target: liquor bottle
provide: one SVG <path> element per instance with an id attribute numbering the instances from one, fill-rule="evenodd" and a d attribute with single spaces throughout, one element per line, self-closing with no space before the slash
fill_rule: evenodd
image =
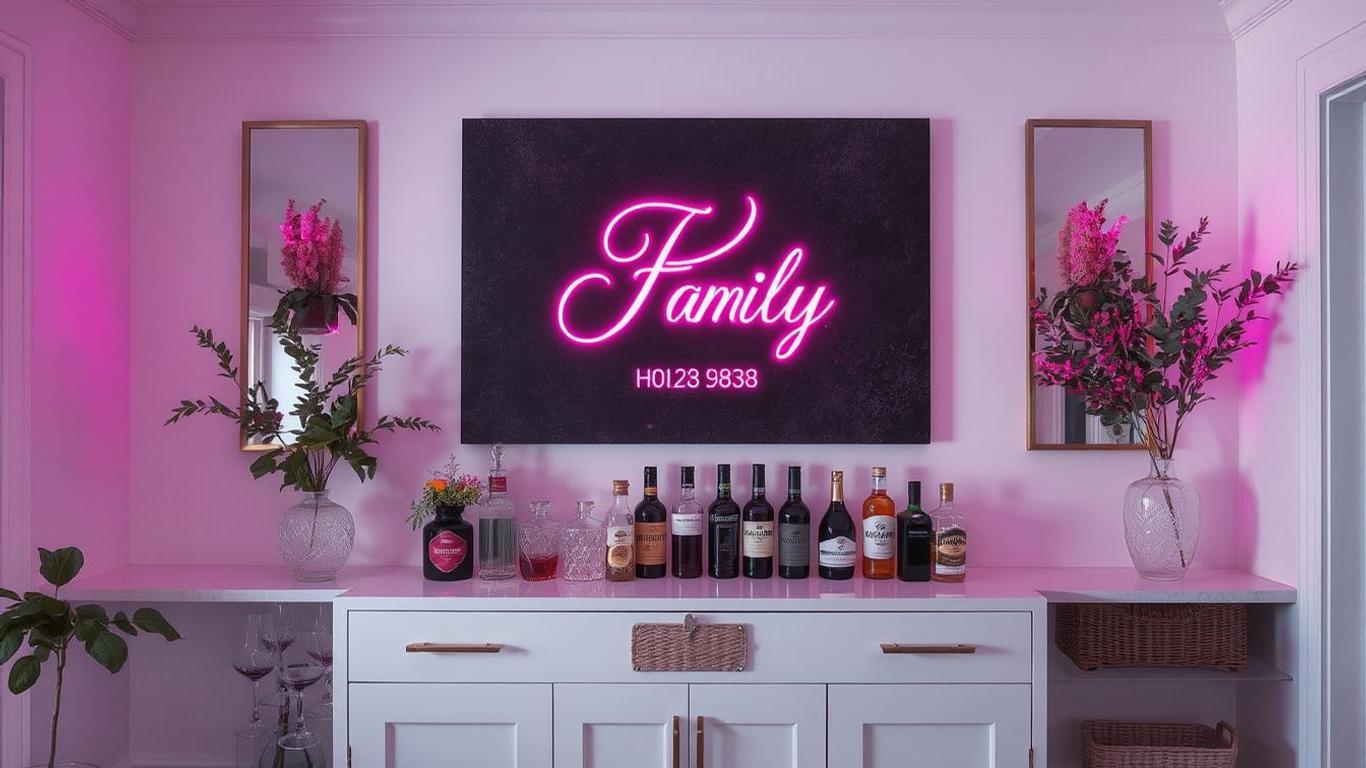
<path id="1" fill-rule="evenodd" d="M 613 502 L 607 516 L 607 535 L 605 561 L 605 575 L 607 580 L 616 582 L 629 581 L 635 579 L 634 518 L 628 499 L 629 481 L 616 479 L 613 483 Z"/>
<path id="2" fill-rule="evenodd" d="M 820 523 L 818 538 L 818 573 L 821 578 L 835 580 L 845 580 L 853 578 L 857 556 L 854 521 L 845 507 L 843 496 L 843 471 L 831 471 L 831 502 Z"/>
<path id="3" fill-rule="evenodd" d="M 575 501 L 576 519 L 565 527 L 563 534 L 564 579 L 568 581 L 596 581 L 604 578 L 605 567 L 606 531 L 603 521 L 592 516 L 594 502 L 587 500 Z"/>
<path id="4" fill-rule="evenodd" d="M 644 469 L 644 497 L 634 510 L 635 534 L 635 573 L 637 578 L 663 578 L 667 572 L 666 565 L 667 509 L 658 498 L 657 467 L 647 465 Z"/>
<path id="5" fill-rule="evenodd" d="M 492 448 L 493 466 L 490 472 L 487 499 L 480 505 L 478 527 L 478 565 L 480 578 L 486 580 L 500 580 L 514 578 L 517 574 L 516 512 L 514 503 L 507 491 L 507 474 L 502 465 L 504 450 L 500 444 Z"/>
<path id="6" fill-rule="evenodd" d="M 743 509 L 743 569 L 745 577 L 767 579 L 773 575 L 774 528 L 774 510 L 766 498 L 765 464 L 752 464 L 752 498 Z"/>
<path id="7" fill-rule="evenodd" d="M 731 497 L 730 464 L 719 464 L 717 468 L 717 497 L 708 510 L 708 545 L 709 573 L 713 578 L 724 579 L 736 578 L 739 574 L 740 544 L 740 508 Z"/>
<path id="8" fill-rule="evenodd" d="M 558 568 L 562 540 L 560 524 L 549 518 L 550 501 L 534 501 L 530 503 L 531 518 L 527 523 L 516 526 L 519 549 L 518 563 L 522 578 L 528 581 L 541 581 L 554 579 Z"/>
<path id="9" fill-rule="evenodd" d="M 423 527 L 423 578 L 434 581 L 457 581 L 470 579 L 473 574 L 474 558 L 472 558 L 474 534 L 473 526 L 462 518 L 464 508 L 459 506 L 437 506 L 434 518 Z"/>
<path id="10" fill-rule="evenodd" d="M 895 503 L 886 491 L 886 467 L 872 467 L 872 490 L 862 507 L 863 545 L 862 567 L 863 577 L 873 579 L 890 579 L 896 575 L 896 534 Z"/>
<path id="11" fill-rule="evenodd" d="M 934 530 L 932 518 L 921 507 L 921 485 L 919 481 L 908 481 L 908 505 L 897 517 L 897 574 L 902 581 L 925 582 L 931 579 Z"/>
<path id="12" fill-rule="evenodd" d="M 801 466 L 788 466 L 788 496 L 778 513 L 779 562 L 778 575 L 785 579 L 804 579 L 809 577 L 810 551 L 810 512 L 802 499 Z"/>
<path id="13" fill-rule="evenodd" d="M 703 567 L 702 548 L 702 507 L 695 497 L 695 469 L 690 465 L 681 468 L 681 498 L 672 511 L 671 552 L 672 574 L 678 578 L 697 578 L 701 576 Z"/>
<path id="14" fill-rule="evenodd" d="M 935 582 L 963 582 L 966 576 L 967 546 L 966 516 L 954 507 L 954 483 L 940 483 L 940 505 L 932 514 L 935 535 L 932 577 Z"/>

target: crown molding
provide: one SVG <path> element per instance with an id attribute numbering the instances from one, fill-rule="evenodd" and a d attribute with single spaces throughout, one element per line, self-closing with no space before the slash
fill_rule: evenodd
<path id="1" fill-rule="evenodd" d="M 143 8 L 141 0 L 66 0 L 69 4 L 125 39 L 132 40 L 136 35 L 139 20 Z"/>
<path id="2" fill-rule="evenodd" d="M 119 0 L 137 3 L 142 13 L 136 35 L 138 41 L 356 37 L 724 38 L 870 38 L 959 37 L 963 38 L 1152 37 L 1210 42 L 1228 41 L 1228 31 L 1215 0 L 857 0 L 592 0 L 540 0 L 536 2 L 501 2 L 497 0 Z"/>
<path id="3" fill-rule="evenodd" d="M 1231 37 L 1237 40 L 1290 4 L 1293 0 L 1219 0 L 1219 7 L 1223 11 Z"/>

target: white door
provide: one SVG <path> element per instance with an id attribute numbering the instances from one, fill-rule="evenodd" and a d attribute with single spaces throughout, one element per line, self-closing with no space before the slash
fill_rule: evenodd
<path id="1" fill-rule="evenodd" d="M 552 692 L 549 684 L 407 684 L 352 684 L 348 687 L 351 765 L 358 768 L 551 768 Z"/>
<path id="2" fill-rule="evenodd" d="M 554 747 L 556 768 L 682 768 L 688 764 L 685 728 L 688 711 L 688 686 L 683 684 L 556 684 L 554 688 Z"/>
<path id="3" fill-rule="evenodd" d="M 829 690 L 829 758 L 831 766 L 861 766 L 865 768 L 1022 768 L 1028 765 L 1031 742 L 1031 702 L 1030 685 L 920 685 L 830 685 Z"/>
<path id="4" fill-rule="evenodd" d="M 826 693 L 824 685 L 803 684 L 787 685 L 714 685 L 698 684 L 689 686 L 690 712 L 693 729 L 695 768 L 826 768 Z"/>

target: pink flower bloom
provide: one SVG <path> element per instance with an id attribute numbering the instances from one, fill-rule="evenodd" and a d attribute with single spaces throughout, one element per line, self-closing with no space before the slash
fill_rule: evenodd
<path id="1" fill-rule="evenodd" d="M 279 228 L 284 245 L 281 252 L 283 268 L 287 277 L 295 287 L 325 293 L 335 293 L 347 279 L 342 273 L 345 249 L 339 220 L 320 217 L 320 212 L 326 201 L 320 200 L 303 213 L 296 212 L 294 199 L 289 199 L 284 219 Z"/>
<path id="2" fill-rule="evenodd" d="M 1109 200 L 1103 200 L 1092 210 L 1084 200 L 1068 211 L 1065 222 L 1058 235 L 1058 248 L 1057 259 L 1062 276 L 1068 285 L 1087 287 L 1095 284 L 1111 271 L 1117 250 L 1118 240 L 1128 217 L 1123 215 L 1106 231 L 1104 210 Z"/>

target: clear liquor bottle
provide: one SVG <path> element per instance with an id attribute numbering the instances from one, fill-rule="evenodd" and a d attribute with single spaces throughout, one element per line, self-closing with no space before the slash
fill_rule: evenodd
<path id="1" fill-rule="evenodd" d="M 966 516 L 954 506 L 954 483 L 940 483 L 940 504 L 931 515 L 934 528 L 934 541 L 932 579 L 939 582 L 963 582 L 966 576 L 968 538 Z"/>
<path id="2" fill-rule="evenodd" d="M 629 481 L 617 480 L 613 482 L 613 504 L 608 513 L 607 524 L 607 537 L 605 554 L 606 580 L 611 581 L 630 581 L 635 579 L 635 552 L 634 515 L 628 500 L 629 488 Z"/>
<path id="3" fill-rule="evenodd" d="M 502 463 L 504 451 L 502 445 L 495 445 L 492 451 L 493 465 L 489 477 L 489 489 L 486 501 L 480 506 L 478 524 L 478 554 L 479 578 L 486 580 L 503 580 L 515 577 L 517 572 L 516 512 L 514 503 L 507 491 L 507 474 Z"/>
<path id="4" fill-rule="evenodd" d="M 602 521 L 592 516 L 594 502 L 587 500 L 575 501 L 576 519 L 565 526 L 563 533 L 564 578 L 568 581 L 595 581 L 604 579 L 605 561 L 603 556 L 606 546 L 606 528 Z"/>

